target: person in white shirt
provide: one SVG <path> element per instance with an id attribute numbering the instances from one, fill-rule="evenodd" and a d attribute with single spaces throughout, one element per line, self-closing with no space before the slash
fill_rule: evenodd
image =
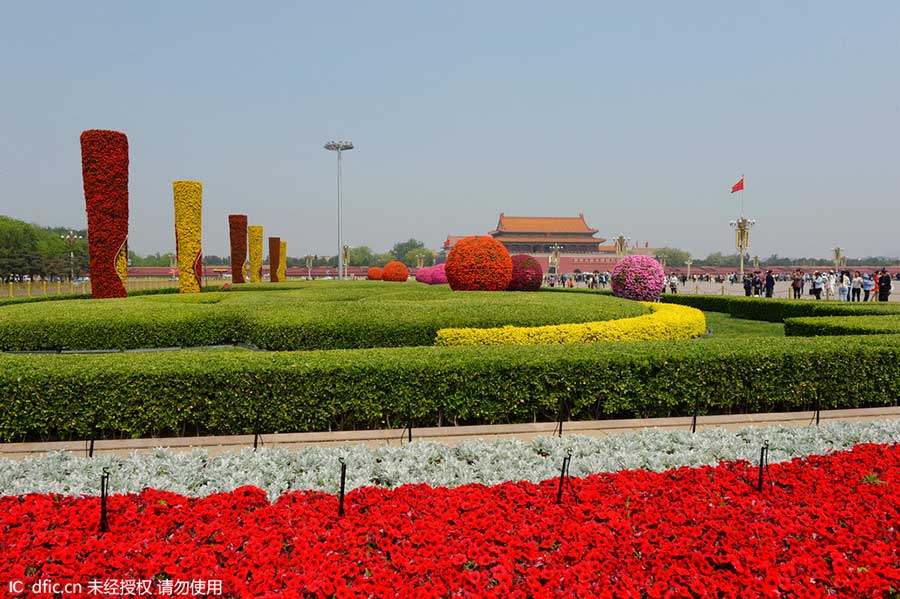
<path id="1" fill-rule="evenodd" d="M 863 279 L 859 271 L 855 271 L 851 283 L 851 295 L 850 302 L 859 302 L 860 300 L 861 291 L 863 284 Z"/>

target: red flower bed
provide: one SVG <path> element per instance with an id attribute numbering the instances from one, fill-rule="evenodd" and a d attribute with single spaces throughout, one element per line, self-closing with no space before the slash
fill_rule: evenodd
<path id="1" fill-rule="evenodd" d="M 381 280 L 383 275 L 383 269 L 380 267 L 370 267 L 367 272 L 367 280 Z"/>
<path id="2" fill-rule="evenodd" d="M 458 241 L 451 250 L 446 259 L 446 276 L 452 290 L 469 290 L 502 291 L 506 290 L 512 278 L 512 261 L 507 250 L 500 242 L 489 236 L 471 236 Z"/>
<path id="3" fill-rule="evenodd" d="M 382 280 L 393 282 L 404 282 L 408 280 L 409 272 L 406 265 L 399 261 L 391 261 L 386 264 L 382 272 Z"/>
<path id="4" fill-rule="evenodd" d="M 86 585 L 92 579 L 161 580 L 221 580 L 224 597 L 503 597 L 887 597 L 900 581 L 900 445 L 865 445 L 852 451 L 773 465 L 764 492 L 756 491 L 757 467 L 744 462 L 658 473 L 631 471 L 572 480 L 561 505 L 556 505 L 557 479 L 540 484 L 508 483 L 493 487 L 471 485 L 450 489 L 412 485 L 393 490 L 366 488 L 347 494 L 345 518 L 337 518 L 337 498 L 319 492 L 293 492 L 270 504 L 261 490 L 250 487 L 197 500 L 153 490 L 109 499 L 109 533 L 97 533 L 99 499 L 36 495 L 0 498 L 0 580 L 76 582 Z"/>
<path id="5" fill-rule="evenodd" d="M 245 215 L 228 215 L 230 237 L 232 279 L 233 283 L 244 283 L 244 272 L 247 259 L 248 240 L 248 217 Z"/>
<path id="6" fill-rule="evenodd" d="M 543 279 L 543 271 L 540 263 L 530 255 L 524 254 L 516 254 L 511 257 L 513 266 L 512 273 L 512 278 L 508 287 L 509 291 L 538 291 L 542 285 Z"/>
<path id="7" fill-rule="evenodd" d="M 117 270 L 117 263 L 125 264 L 127 258 L 128 210 L 128 143 L 126 135 L 120 132 L 103 130 L 86 130 L 81 135 L 83 184 L 87 213 L 90 272 L 92 293 L 94 298 L 126 297 L 126 290 L 122 276 Z"/>

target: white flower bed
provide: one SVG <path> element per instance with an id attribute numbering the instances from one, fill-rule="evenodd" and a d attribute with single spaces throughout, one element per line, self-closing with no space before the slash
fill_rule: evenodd
<path id="1" fill-rule="evenodd" d="M 308 489 L 337 493 L 341 458 L 348 464 L 347 489 L 370 485 L 393 487 L 411 482 L 450 487 L 470 483 L 496 484 L 513 479 L 537 482 L 557 477 L 565 454 L 572 452 L 571 476 L 638 468 L 659 471 L 681 466 L 716 465 L 719 461 L 742 459 L 757 463 L 760 447 L 768 440 L 772 463 L 797 457 L 851 448 L 858 443 L 900 443 L 900 420 L 862 423 L 834 423 L 821 426 L 748 428 L 735 433 L 716 428 L 695 433 L 650 430 L 634 434 L 600 437 L 569 436 L 540 438 L 529 443 L 511 440 L 465 442 L 456 448 L 433 442 L 414 442 L 408 445 L 370 449 L 363 446 L 311 447 L 295 451 L 262 448 L 256 452 L 249 449 L 211 457 L 203 450 L 176 453 L 163 449 L 126 458 L 104 455 L 91 459 L 63 452 L 21 460 L 0 459 L 0 495 L 34 493 L 99 494 L 100 477 L 105 467 L 110 472 L 110 493 L 133 493 L 149 487 L 197 497 L 250 485 L 265 489 L 272 499 L 289 490 Z"/>

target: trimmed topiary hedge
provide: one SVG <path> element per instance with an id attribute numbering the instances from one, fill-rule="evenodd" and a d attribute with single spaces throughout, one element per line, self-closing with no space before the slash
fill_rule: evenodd
<path id="1" fill-rule="evenodd" d="M 204 433 L 227 434 L 251 432 L 258 412 L 263 432 L 277 432 L 370 428 L 405 425 L 408 412 L 418 425 L 518 422 L 555 419 L 563 400 L 573 419 L 690 415 L 697 400 L 701 414 L 812 409 L 818 396 L 822 409 L 893 405 L 900 394 L 900 346 L 895 335 L 833 338 L 771 338 L 763 345 L 725 340 L 553 346 L 439 348 L 435 347 L 278 353 L 189 351 L 134 355 L 44 356 L 0 355 L 0 439 L 7 441 L 46 438 L 85 439 L 94 428 L 111 435 L 138 436 Z M 851 372 L 854 384 L 846 384 Z"/>
<path id="2" fill-rule="evenodd" d="M 788 318 L 784 320 L 786 336 L 810 336 L 845 335 L 900 334 L 900 315 L 881 315 L 877 316 L 839 316 L 808 318 Z"/>
<path id="3" fill-rule="evenodd" d="M 727 296 L 672 294 L 663 296 L 664 302 L 691 306 L 702 310 L 727 313 L 736 318 L 777 322 L 783 322 L 786 318 L 801 317 L 873 315 L 900 314 L 900 304 L 886 303 L 856 303 L 829 301 L 769 299 Z"/>

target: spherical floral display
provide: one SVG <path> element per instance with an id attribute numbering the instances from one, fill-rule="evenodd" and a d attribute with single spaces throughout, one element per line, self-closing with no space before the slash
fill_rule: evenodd
<path id="1" fill-rule="evenodd" d="M 497 240 L 488 236 L 471 236 L 458 241 L 451 250 L 446 261 L 446 275 L 452 290 L 468 290 L 501 291 L 506 290 L 512 278 L 512 260 L 506 248 Z"/>
<path id="2" fill-rule="evenodd" d="M 446 264 L 442 262 L 442 263 L 437 264 L 431 268 L 431 277 L 429 282 L 433 285 L 440 284 L 447 284 L 446 268 Z"/>
<path id="3" fill-rule="evenodd" d="M 536 291 L 540 289 L 543 281 L 543 271 L 541 266 L 536 259 L 529 255 L 525 254 L 516 254 L 511 257 L 513 266 L 512 275 L 508 290 L 513 291 Z"/>
<path id="4" fill-rule="evenodd" d="M 383 269 L 380 267 L 370 267 L 367 272 L 367 280 L 382 280 Z"/>
<path id="5" fill-rule="evenodd" d="M 394 282 L 406 282 L 409 276 L 409 272 L 406 265 L 399 261 L 392 261 L 387 263 L 382 272 L 382 280 Z"/>
<path id="6" fill-rule="evenodd" d="M 417 282 L 430 284 L 431 280 L 431 267 L 422 267 L 417 269 L 415 277 Z"/>
<path id="7" fill-rule="evenodd" d="M 657 301 L 664 289 L 665 279 L 664 270 L 657 260 L 649 256 L 633 255 L 625 258 L 614 267 L 611 278 L 611 285 L 614 296 L 629 299 L 643 301 Z"/>

